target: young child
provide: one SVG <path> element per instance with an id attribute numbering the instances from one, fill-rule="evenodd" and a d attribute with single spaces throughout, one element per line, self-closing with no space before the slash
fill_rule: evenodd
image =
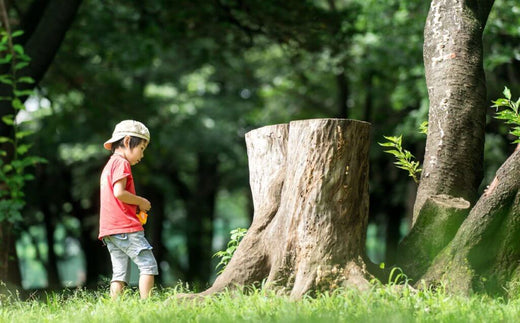
<path id="1" fill-rule="evenodd" d="M 110 296 L 115 299 L 129 281 L 131 260 L 136 264 L 140 271 L 139 286 L 140 295 L 142 299 L 149 297 L 154 283 L 154 275 L 158 275 L 158 266 L 153 254 L 151 246 L 145 238 L 143 226 L 136 215 L 138 211 L 148 211 L 151 207 L 150 201 L 140 196 L 136 195 L 131 167 L 137 164 L 144 156 L 144 152 L 150 140 L 149 130 L 142 123 L 132 120 L 125 120 L 116 125 L 111 138 L 104 143 L 104 147 L 113 153 L 104 168 L 100 180 L 100 228 L 98 237 L 107 245 L 111 258 L 113 273 L 110 288 Z"/>

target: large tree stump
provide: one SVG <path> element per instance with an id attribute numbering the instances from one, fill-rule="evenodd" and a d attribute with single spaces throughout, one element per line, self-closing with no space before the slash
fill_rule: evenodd
<path id="1" fill-rule="evenodd" d="M 249 158 L 250 180 L 254 206 L 253 222 L 228 265 L 210 288 L 198 295 L 208 295 L 222 290 L 264 281 L 267 288 L 285 291 L 296 299 L 308 292 L 350 286 L 361 288 L 368 286 L 369 275 L 364 261 L 366 230 L 368 215 L 368 159 L 370 126 L 367 122 L 339 119 L 314 119 L 312 120 L 294 121 L 289 124 L 268 126 L 246 133 L 247 150 Z"/>

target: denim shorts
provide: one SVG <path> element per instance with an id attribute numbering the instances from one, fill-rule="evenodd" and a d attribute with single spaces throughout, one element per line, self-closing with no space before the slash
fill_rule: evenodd
<path id="1" fill-rule="evenodd" d="M 137 266 L 141 275 L 158 275 L 158 266 L 152 251 L 152 246 L 149 244 L 144 235 L 144 231 L 140 231 L 136 232 L 117 234 L 104 237 L 103 239 L 110 253 L 113 271 L 112 282 L 117 281 L 121 281 L 128 284 L 130 279 L 130 260 L 132 260 Z"/>

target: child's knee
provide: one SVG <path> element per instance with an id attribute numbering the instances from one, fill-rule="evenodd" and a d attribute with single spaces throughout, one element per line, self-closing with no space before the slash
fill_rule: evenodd
<path id="1" fill-rule="evenodd" d="M 143 249 L 136 258 L 135 262 L 140 272 L 140 275 L 158 275 L 158 266 L 155 258 L 151 250 L 147 249 Z"/>

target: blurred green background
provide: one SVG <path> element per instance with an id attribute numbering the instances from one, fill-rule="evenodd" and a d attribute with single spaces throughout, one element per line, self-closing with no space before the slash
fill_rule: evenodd
<path id="1" fill-rule="evenodd" d="M 370 155 L 370 222 L 367 234 L 367 252 L 372 262 L 392 264 L 396 246 L 407 230 L 416 187 L 406 173 L 394 167 L 392 158 L 376 143 L 384 140 L 383 135 L 403 135 L 405 147 L 421 161 L 424 151 L 425 136 L 419 133 L 419 125 L 427 119 L 428 101 L 422 56 L 423 29 L 429 6 L 428 1 L 390 0 L 288 0 L 142 1 L 84 0 L 47 71 L 26 103 L 27 109 L 16 117 L 37 132 L 32 138 L 32 153 L 49 160 L 35 169 L 36 179 L 28 184 L 23 222 L 16 225 L 17 250 L 24 289 L 61 288 L 65 286 L 85 286 L 94 288 L 107 282 L 111 272 L 108 252 L 97 239 L 99 198 L 98 182 L 101 170 L 109 155 L 101 146 L 110 136 L 115 124 L 124 119 L 136 119 L 146 124 L 151 132 L 151 142 L 141 163 L 133 169 L 138 193 L 148 198 L 152 204 L 146 231 L 160 265 L 159 285 L 168 286 L 180 280 L 203 288 L 215 278 L 217 259 L 211 256 L 226 246 L 231 229 L 249 226 L 253 212 L 248 181 L 248 171 L 244 135 L 250 130 L 267 125 L 309 118 L 352 118 L 372 123 Z M 485 63 L 489 102 L 501 96 L 504 86 L 508 86 L 516 99 L 520 93 L 520 4 L 513 0 L 496 1 L 485 31 Z M 489 109 L 485 162 L 486 174 L 482 187 L 489 183 L 496 170 L 513 148 L 505 126 L 492 118 L 494 111 Z M 18 0 L 7 4 L 12 30 L 23 29 L 26 36 L 37 37 L 30 29 L 32 7 L 53 1 Z"/>

